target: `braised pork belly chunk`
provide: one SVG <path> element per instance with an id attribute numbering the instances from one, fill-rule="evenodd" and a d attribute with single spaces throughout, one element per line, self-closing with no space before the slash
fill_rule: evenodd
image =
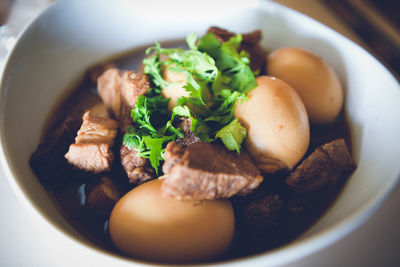
<path id="1" fill-rule="evenodd" d="M 175 166 L 180 160 L 184 154 L 186 149 L 184 148 L 186 147 L 181 145 L 176 142 L 172 142 L 167 145 L 167 146 L 165 150 L 164 159 L 164 163 L 162 167 L 163 173 L 168 174 L 173 166 Z"/>
<path id="2" fill-rule="evenodd" d="M 116 68 L 111 68 L 106 70 L 103 74 L 98 77 L 97 82 L 98 91 L 101 98 L 108 109 L 115 119 L 119 121 L 121 130 L 123 131 L 133 123 L 130 116 L 131 110 L 134 106 L 139 96 L 147 93 L 150 87 L 150 84 L 146 75 L 129 71 L 123 71 Z"/>
<path id="3" fill-rule="evenodd" d="M 120 190 L 114 181 L 108 177 L 104 176 L 98 180 L 96 184 L 89 190 L 87 198 L 86 204 L 90 212 L 103 216 L 108 216 L 115 204 L 120 198 L 121 194 Z"/>
<path id="4" fill-rule="evenodd" d="M 110 68 L 97 78 L 97 86 L 100 97 L 114 118 L 119 121 L 119 126 L 122 132 L 126 131 L 127 127 L 132 126 L 131 109 L 134 108 L 136 102 L 139 96 L 147 93 L 150 87 L 149 81 L 146 75 L 140 73 L 136 73 L 132 71 L 123 71 L 116 68 Z M 155 173 L 151 166 L 149 161 L 147 158 L 139 157 L 135 149 L 130 149 L 122 144 L 119 152 L 120 154 L 121 164 L 126 173 L 131 184 L 137 185 L 149 180 L 155 178 Z"/>
<path id="5" fill-rule="evenodd" d="M 269 229 L 277 224 L 276 219 L 278 214 L 282 207 L 283 202 L 279 195 L 274 193 L 271 193 L 260 199 L 251 201 L 243 205 L 241 208 L 243 219 L 248 225 L 261 229 Z"/>
<path id="6" fill-rule="evenodd" d="M 286 183 L 297 193 L 305 193 L 315 191 L 320 189 L 327 185 L 336 185 L 341 175 L 350 173 L 354 170 L 356 166 L 346 145 L 344 139 L 338 139 L 320 146 L 303 161 L 286 179 Z"/>
<path id="7" fill-rule="evenodd" d="M 246 195 L 256 188 L 261 183 L 263 179 L 259 171 L 255 166 L 251 159 L 244 151 L 239 154 L 227 150 L 221 146 L 202 142 L 191 144 L 183 152 L 175 147 L 179 144 L 172 142 L 167 145 L 166 157 L 164 159 L 168 167 L 163 169 L 166 171 L 167 177 L 162 186 L 162 193 L 183 200 L 196 200 L 226 198 L 236 195 Z"/>
<path id="8" fill-rule="evenodd" d="M 91 83 L 95 84 L 97 83 L 97 79 L 106 71 L 109 69 L 114 68 L 114 69 L 118 67 L 115 64 L 111 63 L 104 63 L 102 64 L 97 64 L 91 67 L 88 71 L 88 75 L 90 79 Z"/>
<path id="9" fill-rule="evenodd" d="M 201 141 L 201 140 L 195 133 L 191 131 L 191 119 L 186 117 L 184 118 L 180 118 L 178 125 L 179 128 L 182 129 L 184 136 L 183 138 L 177 138 L 176 143 L 180 145 L 181 146 L 185 147 L 191 144 L 196 143 Z"/>
<path id="10" fill-rule="evenodd" d="M 104 104 L 115 119 L 119 120 L 121 117 L 121 106 L 122 106 L 120 89 L 122 76 L 119 69 L 115 68 L 111 68 L 107 70 L 97 78 L 97 84 L 98 92 Z"/>
<path id="11" fill-rule="evenodd" d="M 155 178 L 155 172 L 147 158 L 141 157 L 138 156 L 138 152 L 134 149 L 129 148 L 122 144 L 120 151 L 120 155 L 121 163 L 128 177 L 130 184 L 137 185 Z"/>
<path id="12" fill-rule="evenodd" d="M 83 116 L 83 122 L 79 130 L 75 139 L 75 143 L 70 145 L 69 149 L 65 156 L 69 163 L 80 170 L 97 173 L 108 171 L 110 171 L 114 155 L 112 149 L 117 132 L 118 124 L 115 120 L 108 118 L 91 116 L 88 110 Z"/>

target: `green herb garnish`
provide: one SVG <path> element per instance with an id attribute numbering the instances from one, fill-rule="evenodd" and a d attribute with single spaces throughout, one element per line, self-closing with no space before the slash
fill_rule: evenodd
<path id="1" fill-rule="evenodd" d="M 145 73 L 150 76 L 153 86 L 147 95 L 140 96 L 131 114 L 134 126 L 129 128 L 123 139 L 124 145 L 137 150 L 139 156 L 149 158 L 152 166 L 158 172 L 167 143 L 183 137 L 182 130 L 174 126 L 174 121 L 179 117 L 188 117 L 191 121 L 191 129 L 203 142 L 212 142 L 219 138 L 228 149 L 240 152 L 241 145 L 246 135 L 246 130 L 233 115 L 237 101 L 245 99 L 245 94 L 256 86 L 255 76 L 249 66 L 249 57 L 246 52 L 237 52 L 243 37 L 239 34 L 232 37 L 226 42 L 220 43 L 213 33 L 209 33 L 198 40 L 195 34 L 189 34 L 186 40 L 189 49 L 177 48 L 163 48 L 158 43 L 146 50 L 147 58 L 143 60 Z M 173 108 L 171 115 L 168 111 L 168 100 L 161 95 L 162 90 L 170 84 L 163 79 L 162 68 L 169 68 L 175 71 L 184 73 L 187 78 L 184 87 L 189 93 L 189 97 L 182 97 L 178 99 L 178 105 Z M 161 55 L 168 56 L 165 60 L 161 61 Z"/>

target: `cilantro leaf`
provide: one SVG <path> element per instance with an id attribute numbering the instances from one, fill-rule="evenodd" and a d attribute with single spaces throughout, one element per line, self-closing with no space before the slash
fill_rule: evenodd
<path id="1" fill-rule="evenodd" d="M 152 166 L 155 170 L 157 174 L 160 166 L 160 162 L 163 160 L 162 156 L 165 150 L 165 147 L 167 143 L 174 140 L 178 137 L 183 137 L 182 130 L 174 127 L 171 119 L 168 113 L 168 104 L 169 100 L 160 95 L 156 95 L 151 97 L 143 95 L 138 97 L 138 98 L 134 108 L 131 111 L 131 115 L 134 125 L 133 127 L 129 127 L 123 138 L 123 144 L 130 148 L 135 148 L 138 152 L 138 156 L 148 158 Z"/>
<path id="2" fill-rule="evenodd" d="M 191 126 L 190 130 L 195 133 L 197 137 L 198 137 L 204 142 L 210 142 L 214 140 L 210 137 L 210 130 L 206 123 L 200 118 L 196 116 L 193 115 L 188 106 L 174 106 L 173 111 L 172 118 L 174 118 L 177 116 L 190 118 L 191 122 Z"/>
<path id="3" fill-rule="evenodd" d="M 182 130 L 174 126 L 174 121 L 179 117 L 188 117 L 191 122 L 191 130 L 204 142 L 211 142 L 219 138 L 229 150 L 236 150 L 239 154 L 241 145 L 246 135 L 246 130 L 234 116 L 234 111 L 237 101 L 245 99 L 245 94 L 256 86 L 255 77 L 249 66 L 249 56 L 245 51 L 238 52 L 242 38 L 241 34 L 231 37 L 227 42 L 221 43 L 213 33 L 208 33 L 198 40 L 197 34 L 189 34 L 186 39 L 189 49 L 177 48 L 164 48 L 158 43 L 146 50 L 147 57 L 143 60 L 145 73 L 149 76 L 152 82 L 152 87 L 146 95 L 139 96 L 135 106 L 131 111 L 131 115 L 133 122 L 133 127 L 129 127 L 123 138 L 123 144 L 138 151 L 138 156 L 148 158 L 152 166 L 158 174 L 167 143 L 184 137 Z M 170 115 L 168 108 L 169 99 L 164 98 L 160 92 L 170 84 L 164 79 L 162 71 L 166 68 L 184 73 L 186 77 L 186 84 L 182 87 L 190 93 L 188 97 L 182 96 L 178 100 Z"/>
<path id="4" fill-rule="evenodd" d="M 216 133 L 216 138 L 220 138 L 224 144 L 227 149 L 232 150 L 236 150 L 238 154 L 239 152 L 240 154 L 240 148 L 243 141 L 247 134 L 246 129 L 241 125 L 237 119 L 235 119 Z"/>
<path id="5" fill-rule="evenodd" d="M 189 108 L 187 106 L 183 106 L 177 105 L 179 106 L 175 106 L 172 111 L 172 116 L 171 120 L 174 120 L 175 117 L 178 116 L 190 117 L 191 115 Z"/>
<path id="6" fill-rule="evenodd" d="M 152 48 L 146 50 L 146 54 L 151 52 L 151 51 L 155 50 L 155 53 L 151 55 L 143 60 L 144 68 L 144 73 L 149 75 L 151 77 L 154 84 L 159 87 L 164 88 L 168 86 L 168 82 L 165 81 L 161 75 L 162 65 L 160 61 L 160 55 L 159 51 L 161 48 L 160 44 L 156 43 L 156 47 L 154 49 Z"/>
<path id="7" fill-rule="evenodd" d="M 187 36 L 186 41 L 188 45 L 191 50 L 197 50 L 197 46 L 196 43 L 197 39 L 197 35 L 198 34 L 192 33 Z"/>
<path id="8" fill-rule="evenodd" d="M 215 59 L 216 65 L 221 72 L 221 76 L 225 76 L 224 81 L 225 87 L 229 88 L 233 91 L 237 91 L 245 93 L 256 87 L 256 83 L 254 75 L 250 68 L 248 55 L 243 51 L 239 53 L 238 50 L 243 37 L 239 34 L 232 37 L 227 41 L 221 44 L 214 34 L 209 33 L 201 38 L 198 46 L 198 50 L 209 54 Z M 219 83 L 217 88 L 212 88 L 217 91 L 221 84 Z"/>
<path id="9" fill-rule="evenodd" d="M 174 140 L 176 136 L 167 136 L 159 137 L 155 138 L 150 136 L 144 136 L 143 139 L 146 146 L 146 147 L 150 148 L 150 153 L 148 157 L 152 166 L 155 169 L 157 176 L 160 165 L 160 163 L 163 159 L 163 154 L 165 150 L 164 148 L 163 150 L 163 144 Z"/>

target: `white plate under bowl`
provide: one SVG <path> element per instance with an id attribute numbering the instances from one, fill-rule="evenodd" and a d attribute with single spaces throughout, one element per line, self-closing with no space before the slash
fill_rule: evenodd
<path id="1" fill-rule="evenodd" d="M 133 48 L 151 45 L 156 41 L 163 41 L 183 39 L 188 33 L 196 32 L 201 36 L 209 26 L 216 25 L 239 33 L 261 28 L 264 37 L 262 43 L 265 49 L 271 50 L 284 46 L 299 46 L 322 56 L 337 72 L 345 88 L 345 113 L 351 128 L 354 155 L 358 168 L 352 176 L 332 208 L 308 231 L 295 241 L 283 247 L 253 256 L 220 263 L 240 266 L 281 264 L 289 262 L 321 249 L 342 237 L 364 222 L 382 203 L 397 183 L 400 171 L 400 143 L 398 139 L 400 135 L 400 90 L 398 82 L 380 63 L 364 50 L 344 37 L 321 24 L 292 10 L 268 1 L 190 1 L 73 0 L 59 0 L 25 29 L 7 60 L 1 85 L 0 114 L 1 162 L 10 183 L 16 194 L 27 209 L 39 222 L 54 230 L 54 234 L 62 237 L 55 246 L 68 247 L 70 254 L 79 251 L 82 265 L 111 266 L 139 265 L 147 263 L 125 258 L 102 250 L 89 242 L 67 222 L 36 178 L 28 164 L 31 153 L 36 149 L 46 122 L 59 101 L 90 65 Z"/>

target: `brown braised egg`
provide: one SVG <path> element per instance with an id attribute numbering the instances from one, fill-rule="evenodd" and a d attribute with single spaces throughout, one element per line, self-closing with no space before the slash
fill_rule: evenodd
<path id="1" fill-rule="evenodd" d="M 341 111 L 343 103 L 343 96 L 342 87 L 338 77 L 334 70 L 320 57 L 310 52 L 300 48 L 290 47 L 285 47 L 272 52 L 267 57 L 267 71 L 268 75 L 274 76 L 285 81 L 293 87 L 298 92 L 302 99 L 306 108 L 311 123 L 327 123 L 333 121 Z"/>
<path id="2" fill-rule="evenodd" d="M 235 117 L 246 127 L 248 136 L 245 141 L 245 145 L 259 169 L 266 173 L 274 172 L 284 168 L 293 168 L 303 156 L 307 150 L 309 144 L 310 134 L 308 118 L 307 113 L 302 100 L 298 94 L 290 85 L 283 81 L 270 76 L 259 76 L 256 80 L 258 86 L 247 94 L 249 100 L 237 103 L 235 110 Z"/>
<path id="3" fill-rule="evenodd" d="M 133 189 L 118 201 L 112 212 L 109 223 L 109 230 L 112 241 L 122 252 L 131 257 L 162 262 L 197 262 L 215 258 L 227 250 L 232 240 L 234 231 L 234 215 L 232 205 L 229 200 L 183 201 L 161 195 L 161 186 L 164 179 L 157 179 L 143 184 Z"/>

